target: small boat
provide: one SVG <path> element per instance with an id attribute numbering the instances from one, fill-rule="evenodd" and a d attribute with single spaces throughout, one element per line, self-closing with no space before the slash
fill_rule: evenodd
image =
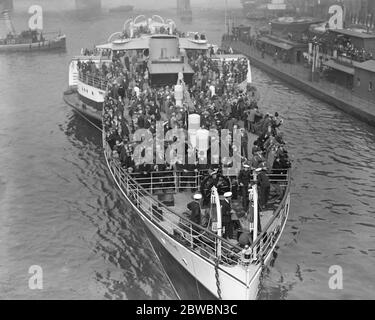
<path id="1" fill-rule="evenodd" d="M 197 32 L 188 32 L 187 34 L 188 40 L 194 43 L 201 44 L 206 44 L 207 42 L 207 40 L 204 34 L 200 34 Z"/>
<path id="2" fill-rule="evenodd" d="M 13 35 L 8 37 L 4 39 L 0 39 L 0 52 L 35 51 L 45 51 L 57 49 L 66 49 L 66 35 L 56 34 L 56 36 L 51 39 L 44 39 L 44 37 L 41 33 L 39 40 L 32 41 L 32 38 L 25 38 L 19 35 L 15 36 Z"/>
<path id="3" fill-rule="evenodd" d="M 9 13 L 6 9 L 3 13 L 3 17 L 5 21 L 8 31 L 7 37 L 0 39 L 0 52 L 16 52 L 21 51 L 25 52 L 32 51 L 44 51 L 60 49 L 66 49 L 66 36 L 58 32 L 51 32 L 45 33 L 41 31 L 35 30 L 27 30 L 23 31 L 19 34 L 16 33 L 12 23 L 10 19 Z"/>

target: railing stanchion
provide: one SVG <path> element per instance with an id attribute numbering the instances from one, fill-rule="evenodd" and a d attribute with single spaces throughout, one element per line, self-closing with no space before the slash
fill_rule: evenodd
<path id="1" fill-rule="evenodd" d="M 178 191 L 178 184 L 179 182 L 177 176 L 177 171 L 175 170 L 173 171 L 175 186 L 175 193 L 179 192 Z"/>
<path id="2" fill-rule="evenodd" d="M 190 236 L 191 242 L 191 248 L 194 249 L 193 232 L 192 224 L 190 224 L 190 234 L 191 238 Z"/>

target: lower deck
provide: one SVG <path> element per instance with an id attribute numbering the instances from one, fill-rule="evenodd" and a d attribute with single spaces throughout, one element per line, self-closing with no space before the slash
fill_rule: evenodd
<path id="1" fill-rule="evenodd" d="M 186 190 L 181 192 L 175 193 L 171 191 L 163 192 L 157 192 L 153 196 L 153 198 L 161 202 L 169 208 L 161 213 L 160 224 L 170 235 L 175 235 L 178 230 L 174 227 L 180 224 L 181 220 L 180 215 L 190 219 L 190 212 L 187 206 L 193 199 L 194 191 Z M 241 233 L 246 232 L 251 232 L 252 223 L 250 220 L 250 214 L 243 207 L 241 194 L 232 198 L 231 203 L 231 207 L 236 214 L 232 214 L 233 232 L 232 236 L 229 236 L 228 241 L 235 245 L 239 245 L 238 238 Z M 281 187 L 274 185 L 271 188 L 270 199 L 265 210 L 260 211 L 260 230 L 262 230 L 272 218 L 275 211 L 282 200 L 284 193 Z M 212 231 L 213 222 L 216 222 L 216 209 L 210 205 L 206 206 L 201 206 L 201 225 Z"/>

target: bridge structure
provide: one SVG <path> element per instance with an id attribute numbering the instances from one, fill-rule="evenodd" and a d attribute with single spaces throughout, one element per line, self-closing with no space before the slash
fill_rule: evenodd
<path id="1" fill-rule="evenodd" d="M 13 0 L 0 0 L 0 14 L 2 11 L 9 10 L 10 10 L 10 11 L 14 9 L 13 2 Z"/>
<path id="2" fill-rule="evenodd" d="M 190 2 L 190 0 L 177 0 L 177 13 L 181 20 L 188 21 L 192 21 L 192 12 Z"/>
<path id="3" fill-rule="evenodd" d="M 92 10 L 97 11 L 101 9 L 101 6 L 102 0 L 73 0 L 75 4 L 73 4 L 77 11 L 78 10 Z M 11 10 L 10 11 L 14 9 L 14 4 L 15 0 L 0 0 L 0 11 L 9 10 Z M 29 2 L 32 3 L 32 2 L 33 1 Z"/>

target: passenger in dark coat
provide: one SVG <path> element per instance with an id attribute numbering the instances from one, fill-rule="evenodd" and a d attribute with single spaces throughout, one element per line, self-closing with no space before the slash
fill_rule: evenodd
<path id="1" fill-rule="evenodd" d="M 230 201 L 232 194 L 231 192 L 228 192 L 224 194 L 225 199 L 221 201 L 221 209 L 222 221 L 222 225 L 225 229 L 223 234 L 222 237 L 226 239 L 232 237 L 233 233 L 233 228 L 231 218 L 232 211 Z"/>
<path id="2" fill-rule="evenodd" d="M 127 70 L 130 71 L 130 60 L 127 54 L 124 59 L 125 65 Z"/>
<path id="3" fill-rule="evenodd" d="M 250 183 L 252 176 L 251 178 L 251 173 L 249 169 L 251 167 L 245 163 L 244 168 L 244 169 L 240 171 L 239 178 L 238 178 L 241 189 L 242 197 L 242 205 L 244 210 L 246 211 L 248 210 L 249 202 L 249 197 L 248 190 Z"/>
<path id="4" fill-rule="evenodd" d="M 187 208 L 191 211 L 190 220 L 195 223 L 199 225 L 201 222 L 201 210 L 199 202 L 200 199 L 195 199 L 194 201 L 190 202 L 187 206 Z"/>
<path id="5" fill-rule="evenodd" d="M 270 182 L 268 177 L 264 168 L 262 168 L 262 169 L 258 174 L 257 178 L 260 189 L 260 193 L 259 195 L 260 201 L 260 205 L 262 209 L 266 209 L 265 208 L 267 204 L 270 192 Z"/>
<path id="6" fill-rule="evenodd" d="M 191 212 L 190 216 L 190 220 L 196 224 L 200 225 L 201 223 L 201 213 L 200 200 L 202 199 L 202 195 L 200 194 L 195 194 L 194 197 L 194 201 L 190 202 L 187 206 L 187 207 Z M 193 234 L 193 240 L 194 248 L 199 241 L 199 229 L 196 225 L 192 225 Z"/>

